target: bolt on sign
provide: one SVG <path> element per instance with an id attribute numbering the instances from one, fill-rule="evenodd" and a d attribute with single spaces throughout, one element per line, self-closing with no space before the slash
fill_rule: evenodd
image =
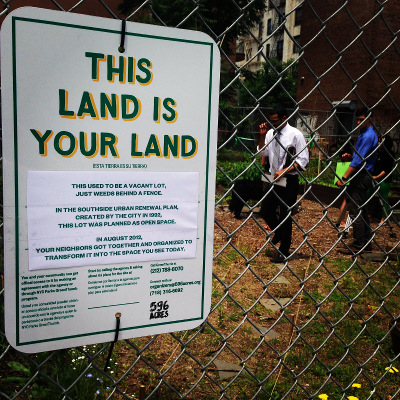
<path id="1" fill-rule="evenodd" d="M 120 312 L 119 338 L 123 339 L 194 328 L 207 318 L 211 302 L 212 253 L 219 80 L 219 51 L 212 39 L 203 33 L 34 8 L 20 8 L 6 17 L 1 32 L 2 107 L 3 141 L 6 334 L 11 345 L 21 351 L 35 352 L 114 340 L 117 316 Z"/>

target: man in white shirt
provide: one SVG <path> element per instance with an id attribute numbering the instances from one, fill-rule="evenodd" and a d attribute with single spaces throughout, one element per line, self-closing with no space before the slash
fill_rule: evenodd
<path id="1" fill-rule="evenodd" d="M 264 180 L 272 182 L 266 184 L 267 197 L 263 200 L 260 214 L 275 234 L 271 242 L 275 246 L 280 243 L 278 256 L 271 259 L 272 262 L 284 262 L 289 257 L 292 235 L 292 223 L 291 216 L 293 207 L 296 202 L 299 188 L 298 171 L 305 170 L 309 160 L 309 154 L 303 134 L 297 129 L 288 124 L 286 107 L 277 106 L 270 112 L 269 123 L 265 122 L 260 125 L 259 150 L 259 156 L 269 158 L 269 173 Z M 272 124 L 273 129 L 269 129 Z"/>

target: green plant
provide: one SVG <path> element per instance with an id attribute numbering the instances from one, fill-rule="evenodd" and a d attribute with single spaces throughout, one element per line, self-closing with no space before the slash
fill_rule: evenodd
<path id="1" fill-rule="evenodd" d="M 244 77 L 243 84 L 239 89 L 239 103 L 241 107 L 254 107 L 255 103 L 255 99 L 262 99 L 256 102 L 263 107 L 272 107 L 278 104 L 282 104 L 289 108 L 293 108 L 293 99 L 296 95 L 297 71 L 297 65 L 291 60 L 283 63 L 273 59 L 269 59 L 268 62 L 262 64 L 262 67 L 256 72 L 244 69 L 242 72 Z M 281 90 L 283 86 L 286 90 Z M 278 84 L 275 83 L 279 80 Z"/>
<path id="2" fill-rule="evenodd" d="M 79 400 L 85 398 L 107 398 L 114 382 L 105 374 L 100 372 L 99 368 L 94 368 L 88 359 L 93 355 L 103 348 L 102 344 L 80 348 L 75 348 L 58 351 L 52 354 L 47 352 L 40 353 L 33 355 L 29 358 L 24 359 L 15 353 L 15 360 L 7 362 L 9 370 L 6 377 L 2 379 L 3 388 L 14 392 L 26 386 L 25 391 L 27 398 L 31 398 L 45 400 L 52 400 L 58 398 L 60 393 L 60 387 L 65 389 L 70 388 L 68 392 L 68 396 L 73 399 Z M 111 367 L 107 374 L 115 375 L 118 366 L 113 357 L 110 361 Z M 100 356 L 98 360 L 105 363 L 105 360 Z M 40 364 L 40 374 L 36 374 L 39 369 Z"/>
<path id="3" fill-rule="evenodd" d="M 243 179 L 260 180 L 263 169 L 260 157 L 254 160 L 254 156 L 245 151 L 241 151 L 230 148 L 230 149 L 223 148 L 218 153 L 217 162 L 218 166 L 216 176 L 216 183 L 225 187 L 229 187 L 232 181 L 239 176 Z M 310 158 L 307 168 L 300 176 L 300 183 L 304 184 L 306 180 L 315 184 L 321 184 L 326 186 L 335 187 L 335 179 L 336 161 L 321 159 L 315 156 Z"/>
<path id="4" fill-rule="evenodd" d="M 308 182 L 312 182 L 316 184 L 320 184 L 332 187 L 336 187 L 334 183 L 335 179 L 336 161 L 327 160 L 318 158 L 320 157 L 310 157 L 309 163 L 306 170 L 303 174 L 304 178 L 300 177 L 300 183 L 304 183 L 306 178 Z"/>
<path id="5" fill-rule="evenodd" d="M 231 186 L 233 180 L 240 176 L 240 179 L 261 180 L 261 174 L 262 166 L 258 160 L 249 168 L 250 163 L 246 161 L 226 161 L 218 162 L 218 166 L 216 174 L 216 183 L 225 187 Z"/>

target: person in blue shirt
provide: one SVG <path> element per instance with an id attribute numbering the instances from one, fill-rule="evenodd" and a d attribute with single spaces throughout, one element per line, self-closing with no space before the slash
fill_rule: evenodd
<path id="1" fill-rule="evenodd" d="M 347 193 L 349 205 L 349 215 L 352 220 L 353 232 L 353 243 L 338 250 L 345 254 L 356 254 L 362 251 L 370 251 L 372 247 L 371 245 L 372 233 L 366 208 L 367 196 L 367 192 L 373 185 L 372 175 L 373 169 L 377 156 L 378 137 L 373 128 L 368 110 L 364 108 L 356 112 L 356 123 L 361 127 L 360 134 L 357 140 L 352 157 L 347 152 L 341 156 L 344 161 L 351 159 L 350 165 L 341 179 L 336 182 L 337 186 L 343 186 L 349 180 L 349 185 L 347 189 Z"/>

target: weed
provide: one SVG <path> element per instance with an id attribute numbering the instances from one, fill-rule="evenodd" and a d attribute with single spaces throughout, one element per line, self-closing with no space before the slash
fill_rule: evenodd
<path id="1" fill-rule="evenodd" d="M 235 314 L 230 314 L 228 317 L 230 320 L 235 322 L 239 321 L 240 317 L 238 313 L 233 313 Z"/>
<path id="2" fill-rule="evenodd" d="M 27 385 L 26 389 L 26 393 L 29 398 L 36 398 L 46 400 L 51 400 L 59 397 L 60 387 L 65 388 L 72 388 L 68 391 L 68 395 L 71 399 L 94 398 L 92 397 L 107 398 L 114 383 L 114 380 L 109 378 L 110 375 L 115 375 L 117 371 L 118 365 L 113 358 L 110 362 L 111 369 L 106 374 L 92 367 L 89 358 L 101 351 L 103 346 L 99 345 L 57 351 L 59 352 L 51 354 L 46 352 L 37 354 L 31 357 L 29 363 L 23 360 L 7 362 L 7 366 L 14 372 L 1 380 L 6 390 L 10 384 L 12 392 Z M 37 371 L 37 365 L 40 365 L 51 357 L 51 362 L 44 363 L 40 374 L 36 375 Z M 45 378 L 46 376 L 50 377 L 51 381 Z M 100 355 L 99 362 L 103 361 Z M 54 385 L 49 383 L 54 381 Z"/>

